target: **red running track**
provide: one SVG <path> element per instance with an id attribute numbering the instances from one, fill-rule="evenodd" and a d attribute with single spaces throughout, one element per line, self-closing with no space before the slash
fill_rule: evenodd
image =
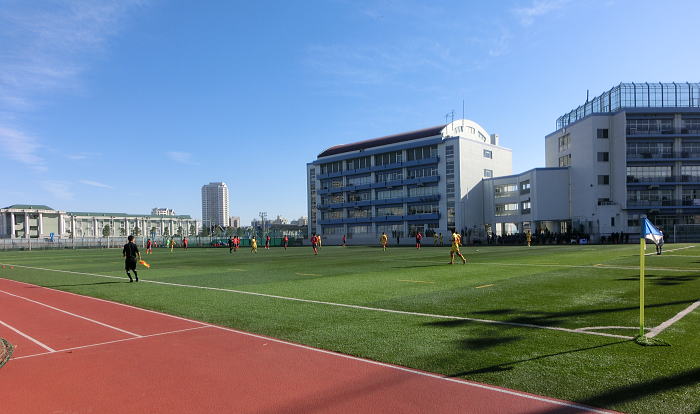
<path id="1" fill-rule="evenodd" d="M 553 413 L 608 412 L 567 402 L 371 361 L 93 298 L 0 278 L 0 335 L 17 346 L 12 359 L 0 372 L 0 400 L 3 412 L 12 413 L 225 413 L 358 413 L 373 412 L 428 413 Z"/>

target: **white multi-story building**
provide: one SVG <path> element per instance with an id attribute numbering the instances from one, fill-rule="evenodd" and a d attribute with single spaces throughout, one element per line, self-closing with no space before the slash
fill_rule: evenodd
<path id="1" fill-rule="evenodd" d="M 226 184 L 222 182 L 213 182 L 206 185 L 202 186 L 201 192 L 202 196 L 202 225 L 206 228 L 216 225 L 223 227 L 229 226 L 229 192 Z"/>
<path id="2" fill-rule="evenodd" d="M 229 218 L 229 224 L 228 222 L 229 227 L 235 228 L 239 228 L 240 226 L 240 221 L 241 221 L 239 216 L 232 216 L 230 217 Z"/>
<path id="3" fill-rule="evenodd" d="M 197 222 L 188 215 L 178 215 L 172 216 L 98 212 L 69 212 L 56 210 L 44 205 L 13 205 L 5 208 L 0 208 L 0 238 L 13 238 L 38 239 L 53 238 L 62 239 L 74 237 L 79 238 L 124 237 L 130 235 L 150 237 L 185 236 L 195 235 L 198 229 Z"/>
<path id="4" fill-rule="evenodd" d="M 668 231 L 676 224 L 700 224 L 700 83 L 622 83 L 557 119 L 557 130 L 545 137 L 547 167 L 568 167 L 570 187 L 570 213 L 573 230 L 592 234 L 593 238 L 619 232 L 634 233 L 639 231 L 640 216 L 646 216 Z M 553 198 L 558 195 L 548 194 Z"/>
<path id="5" fill-rule="evenodd" d="M 392 238 L 413 236 L 418 231 L 429 236 L 438 232 L 475 230 L 483 232 L 484 206 L 482 179 L 512 174 L 512 150 L 499 146 L 499 135 L 491 135 L 475 121 L 457 120 L 450 124 L 332 147 L 322 152 L 315 161 L 307 164 L 309 233 L 323 234 L 331 244 L 345 234 L 359 242 L 376 242 L 377 234 L 386 233 Z"/>
<path id="6" fill-rule="evenodd" d="M 153 208 L 151 212 L 151 215 L 159 215 L 172 216 L 176 215 L 175 211 L 173 209 L 165 208 Z"/>

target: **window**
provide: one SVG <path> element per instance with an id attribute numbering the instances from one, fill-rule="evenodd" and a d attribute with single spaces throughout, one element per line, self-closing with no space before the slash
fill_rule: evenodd
<path id="1" fill-rule="evenodd" d="M 401 151 L 394 151 L 392 152 L 375 155 L 375 165 L 378 166 L 385 165 L 394 164 L 402 162 L 403 157 Z"/>
<path id="2" fill-rule="evenodd" d="M 364 225 L 349 225 L 348 228 L 348 233 L 351 234 L 364 234 L 371 233 L 372 229 L 371 225 L 362 224 Z"/>
<path id="3" fill-rule="evenodd" d="M 505 204 L 495 204 L 495 216 L 514 215 L 518 214 L 519 207 L 518 203 L 509 203 Z"/>
<path id="4" fill-rule="evenodd" d="M 483 152 L 483 157 L 486 158 L 492 159 L 493 158 L 493 154 L 491 150 L 484 149 Z"/>
<path id="5" fill-rule="evenodd" d="M 569 134 L 564 135 L 558 138 L 558 142 L 559 152 L 561 152 L 565 151 L 570 148 L 571 142 L 571 138 Z"/>
<path id="6" fill-rule="evenodd" d="M 437 166 L 428 166 L 426 167 L 409 168 L 407 171 L 407 179 L 412 179 L 433 176 L 438 176 L 438 171 Z"/>
<path id="7" fill-rule="evenodd" d="M 682 181 L 696 181 L 700 180 L 700 165 L 682 165 L 681 169 Z"/>
<path id="8" fill-rule="evenodd" d="M 615 226 L 615 217 L 611 217 L 610 219 L 611 225 L 610 223 L 611 227 L 613 227 Z"/>
<path id="9" fill-rule="evenodd" d="M 335 162 L 321 164 L 321 174 L 327 174 L 331 173 L 340 172 L 342 169 L 342 163 L 341 161 L 337 161 Z"/>
<path id="10" fill-rule="evenodd" d="M 394 205 L 390 206 L 385 206 L 377 208 L 375 216 L 401 216 L 404 214 L 404 210 L 403 205 Z"/>
<path id="11" fill-rule="evenodd" d="M 495 197 L 506 197 L 510 196 L 515 195 L 518 189 L 516 184 L 503 184 L 505 185 L 500 185 L 494 186 L 494 193 Z"/>
<path id="12" fill-rule="evenodd" d="M 349 192 L 348 195 L 348 200 L 349 202 L 353 202 L 366 201 L 371 199 L 371 193 L 368 189 L 367 191 Z"/>
<path id="13" fill-rule="evenodd" d="M 598 175 L 598 185 L 609 185 L 609 175 Z"/>
<path id="14" fill-rule="evenodd" d="M 520 192 L 521 194 L 525 194 L 530 192 L 530 182 L 529 180 L 525 180 L 527 181 L 520 182 Z"/>
<path id="15" fill-rule="evenodd" d="M 493 177 L 493 171 L 490 169 L 484 169 L 483 171 L 483 175 L 485 178 L 489 178 Z"/>
<path id="16" fill-rule="evenodd" d="M 376 227 L 377 234 L 385 233 L 390 236 L 395 237 L 397 234 L 402 235 L 403 233 L 403 224 L 377 224 Z"/>
<path id="17" fill-rule="evenodd" d="M 627 135 L 642 135 L 665 134 L 671 134 L 674 132 L 673 125 L 673 119 L 663 119 L 650 118 L 646 119 L 627 119 Z"/>
<path id="18" fill-rule="evenodd" d="M 321 204 L 327 205 L 325 204 L 343 203 L 344 201 L 344 197 L 342 193 L 336 193 L 338 194 L 326 195 L 321 196 Z"/>
<path id="19" fill-rule="evenodd" d="M 322 219 L 326 220 L 331 219 L 339 219 L 344 218 L 343 209 L 333 209 L 326 211 L 322 212 Z"/>
<path id="20" fill-rule="evenodd" d="M 353 170 L 360 169 L 369 168 L 371 163 L 371 159 L 369 155 L 364 157 L 356 158 L 354 159 L 346 160 L 346 170 Z"/>
<path id="21" fill-rule="evenodd" d="M 408 197 L 430 196 L 439 194 L 438 187 L 437 185 L 431 185 L 427 186 L 408 187 Z"/>
<path id="22" fill-rule="evenodd" d="M 627 158 L 673 158 L 673 141 L 663 141 L 651 142 L 646 140 L 644 141 L 629 141 L 628 139 L 626 146 Z M 682 151 L 686 151 L 685 146 Z"/>
<path id="23" fill-rule="evenodd" d="M 323 233 L 324 235 L 328 235 L 343 234 L 344 230 L 344 226 L 342 225 L 337 225 L 335 226 L 323 226 Z"/>
<path id="24" fill-rule="evenodd" d="M 598 152 L 597 155 L 597 160 L 600 162 L 609 162 L 609 152 Z"/>
<path id="25" fill-rule="evenodd" d="M 376 175 L 376 182 L 385 182 L 401 180 L 403 177 L 403 172 L 400 168 L 399 170 L 393 170 L 377 172 Z"/>
<path id="26" fill-rule="evenodd" d="M 571 154 L 567 154 L 567 155 L 560 157 L 559 158 L 559 167 L 567 167 L 571 165 Z"/>
<path id="27" fill-rule="evenodd" d="M 384 200 L 404 197 L 404 193 L 403 188 L 396 188 L 394 189 L 388 189 L 376 190 L 376 200 Z"/>
<path id="28" fill-rule="evenodd" d="M 365 175 L 348 176 L 347 179 L 347 185 L 350 186 L 357 186 L 367 184 L 371 184 L 372 182 L 372 178 L 370 174 Z"/>
<path id="29" fill-rule="evenodd" d="M 338 177 L 336 178 L 321 180 L 321 189 L 325 190 L 343 187 L 343 179 L 342 177 Z"/>
<path id="30" fill-rule="evenodd" d="M 627 166 L 626 168 L 627 182 L 643 182 L 666 181 L 672 181 L 672 166 L 668 165 L 661 165 L 659 166 Z"/>
<path id="31" fill-rule="evenodd" d="M 408 206 L 408 215 L 425 214 L 433 214 L 439 212 L 439 208 L 437 203 L 428 203 L 426 204 L 416 204 Z"/>
<path id="32" fill-rule="evenodd" d="M 531 210 L 531 201 L 527 200 L 529 201 L 523 201 L 521 204 L 521 213 L 524 214 L 530 214 Z"/>
<path id="33" fill-rule="evenodd" d="M 601 128 L 597 129 L 597 138 L 600 139 L 607 139 L 609 138 L 609 134 L 608 129 L 599 129 Z"/>
<path id="34" fill-rule="evenodd" d="M 700 119 L 688 118 L 683 117 L 682 122 L 682 133 L 687 134 L 700 134 Z"/>
<path id="35" fill-rule="evenodd" d="M 422 159 L 433 158 L 437 157 L 437 145 L 433 145 L 431 146 L 427 146 L 416 148 L 406 150 L 406 157 L 407 161 L 422 160 Z"/>
<path id="36" fill-rule="evenodd" d="M 356 208 L 352 208 L 348 209 L 348 217 L 351 218 L 362 218 L 371 217 L 371 208 L 369 207 L 358 207 Z"/>
<path id="37" fill-rule="evenodd" d="M 449 145 L 445 147 L 445 151 L 446 157 L 454 157 L 454 147 L 453 145 Z"/>

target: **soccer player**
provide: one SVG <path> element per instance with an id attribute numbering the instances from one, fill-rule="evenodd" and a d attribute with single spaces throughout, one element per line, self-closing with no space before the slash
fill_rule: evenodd
<path id="1" fill-rule="evenodd" d="M 235 236 L 234 239 L 234 252 L 238 252 L 237 251 L 240 245 L 240 238 L 239 236 Z"/>
<path id="2" fill-rule="evenodd" d="M 188 249 L 188 239 L 186 236 L 183 240 L 183 245 L 184 249 Z"/>
<path id="3" fill-rule="evenodd" d="M 416 248 L 419 249 L 421 248 L 421 241 L 423 237 L 422 233 L 419 230 L 416 234 L 415 238 L 416 240 Z"/>
<path id="4" fill-rule="evenodd" d="M 257 241 L 255 237 L 253 236 L 251 239 L 251 253 L 257 253 Z"/>
<path id="5" fill-rule="evenodd" d="M 172 253 L 175 246 L 175 242 L 173 237 L 172 236 L 169 242 L 170 246 L 170 253 Z"/>
<path id="6" fill-rule="evenodd" d="M 442 233 L 439 233 L 439 244 L 441 247 L 444 246 L 443 237 Z"/>
<path id="7" fill-rule="evenodd" d="M 146 247 L 146 254 L 152 254 L 152 246 L 153 244 L 150 238 L 147 240 Z"/>
<path id="8" fill-rule="evenodd" d="M 527 246 L 530 247 L 531 247 L 532 236 L 530 231 L 528 230 L 526 234 Z"/>
<path id="9" fill-rule="evenodd" d="M 265 249 L 268 250 L 270 249 L 270 243 L 271 237 L 268 235 L 267 234 L 265 241 Z"/>
<path id="10" fill-rule="evenodd" d="M 346 236 L 347 235 L 343 234 L 342 239 L 342 246 L 345 247 L 346 247 Z"/>
<path id="11" fill-rule="evenodd" d="M 140 253 L 135 243 L 133 243 L 134 237 L 133 235 L 128 235 L 128 243 L 124 245 L 123 249 L 122 254 L 125 259 L 125 267 L 126 273 L 129 278 L 129 282 L 133 282 L 130 271 L 134 272 L 136 282 L 139 281 L 136 269 L 137 260 L 141 259 Z"/>
<path id="12" fill-rule="evenodd" d="M 433 233 L 433 246 L 436 247 L 437 247 L 438 243 L 438 237 L 437 233 Z"/>
<path id="13" fill-rule="evenodd" d="M 313 251 L 314 251 L 314 255 L 318 255 L 318 247 L 319 237 L 314 233 L 313 232 L 311 239 L 310 239 Z"/>
<path id="14" fill-rule="evenodd" d="M 661 234 L 661 237 L 659 241 L 656 245 L 656 254 L 661 256 L 664 243 L 664 237 L 663 232 L 661 227 L 658 228 L 660 229 L 658 229 Z"/>
<path id="15" fill-rule="evenodd" d="M 231 254 L 234 249 L 235 245 L 235 241 L 234 237 L 230 237 L 228 241 L 229 253 Z"/>
<path id="16" fill-rule="evenodd" d="M 380 244 L 382 247 L 384 252 L 385 251 L 386 251 L 388 243 L 388 237 L 384 231 L 380 237 Z"/>
<path id="17" fill-rule="evenodd" d="M 289 240 L 287 235 L 285 235 L 282 240 L 283 244 L 284 250 L 287 250 L 288 244 L 288 240 Z"/>
<path id="18" fill-rule="evenodd" d="M 467 260 L 466 260 L 460 251 L 459 247 L 461 243 L 461 237 L 458 233 L 454 232 L 453 231 L 452 238 L 452 244 L 450 252 L 450 263 L 448 264 L 454 264 L 454 257 L 456 253 L 462 260 L 465 265 Z"/>
<path id="19" fill-rule="evenodd" d="M 321 234 L 317 235 L 317 244 L 319 250 L 322 246 L 322 244 L 321 235 L 319 235 Z"/>

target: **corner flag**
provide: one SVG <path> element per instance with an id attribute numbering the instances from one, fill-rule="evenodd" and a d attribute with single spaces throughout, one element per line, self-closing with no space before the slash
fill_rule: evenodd
<path id="1" fill-rule="evenodd" d="M 641 228 L 641 238 L 652 242 L 657 245 L 663 240 L 663 236 L 660 230 L 654 226 L 648 218 L 644 218 Z"/>

